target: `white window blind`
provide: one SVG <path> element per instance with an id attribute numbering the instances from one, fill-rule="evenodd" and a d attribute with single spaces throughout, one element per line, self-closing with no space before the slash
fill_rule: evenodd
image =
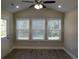
<path id="1" fill-rule="evenodd" d="M 17 19 L 16 24 L 16 36 L 18 40 L 29 40 L 29 20 L 27 19 Z"/>
<path id="2" fill-rule="evenodd" d="M 32 22 L 32 39 L 35 40 L 44 40 L 45 38 L 45 20 L 43 19 L 33 19 Z"/>

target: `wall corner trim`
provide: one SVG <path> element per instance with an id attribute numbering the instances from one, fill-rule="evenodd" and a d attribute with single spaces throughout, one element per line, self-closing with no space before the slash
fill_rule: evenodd
<path id="1" fill-rule="evenodd" d="M 78 59 L 78 57 L 77 57 L 67 50 L 68 49 L 63 48 L 66 53 L 70 56 L 71 56 L 72 59 Z"/>

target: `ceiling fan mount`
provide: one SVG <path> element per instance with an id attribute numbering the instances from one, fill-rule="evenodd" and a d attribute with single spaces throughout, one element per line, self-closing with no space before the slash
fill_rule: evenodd
<path id="1" fill-rule="evenodd" d="M 56 1 L 46 1 L 38 0 L 30 1 L 22 0 L 22 2 L 31 3 L 35 3 L 33 5 L 29 6 L 29 8 L 33 7 L 37 9 L 47 8 L 46 7 L 44 4 L 56 3 Z"/>

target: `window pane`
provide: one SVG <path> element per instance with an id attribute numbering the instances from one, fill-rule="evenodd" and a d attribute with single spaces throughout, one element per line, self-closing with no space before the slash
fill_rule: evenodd
<path id="1" fill-rule="evenodd" d="M 43 40 L 44 38 L 44 30 L 36 30 L 34 31 L 33 29 L 32 36 L 33 38 L 31 39 L 36 40 L 40 40 L 38 39 Z"/>
<path id="2" fill-rule="evenodd" d="M 18 29 L 28 29 L 29 31 L 29 21 L 27 20 L 17 20 L 16 27 Z"/>
<path id="3" fill-rule="evenodd" d="M 16 31 L 17 39 L 20 40 L 28 40 L 29 38 L 29 20 L 17 20 L 16 23 L 16 29 L 17 33 Z"/>
<path id="4" fill-rule="evenodd" d="M 37 30 L 35 29 L 40 30 L 38 29 L 42 30 L 45 29 L 45 21 L 44 20 L 40 20 L 36 19 L 38 20 L 33 20 L 32 23 L 32 29 L 34 29 Z"/>
<path id="5" fill-rule="evenodd" d="M 40 20 L 36 19 L 38 20 L 33 20 L 32 23 L 32 39 L 35 40 L 44 40 L 45 34 L 45 20 Z"/>
<path id="6" fill-rule="evenodd" d="M 27 30 L 17 30 L 18 33 L 17 34 L 18 39 L 21 40 L 25 40 L 29 39 L 29 31 Z"/>
<path id="7" fill-rule="evenodd" d="M 61 21 L 59 20 L 48 20 L 47 32 L 48 34 L 48 40 L 59 40 L 61 36 Z"/>
<path id="8" fill-rule="evenodd" d="M 60 38 L 60 31 L 54 31 L 50 30 L 49 32 L 48 30 L 48 40 L 59 40 Z"/>
<path id="9" fill-rule="evenodd" d="M 61 21 L 59 20 L 49 20 L 48 23 L 48 30 L 61 30 Z"/>
<path id="10" fill-rule="evenodd" d="M 5 19 L 1 19 L 1 38 L 6 37 L 7 33 L 6 30 L 7 32 L 6 28 L 7 29 L 6 27 L 7 25 L 7 21 Z"/>

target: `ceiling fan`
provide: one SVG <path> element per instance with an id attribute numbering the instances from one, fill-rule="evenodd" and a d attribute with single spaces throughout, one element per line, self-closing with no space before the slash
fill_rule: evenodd
<path id="1" fill-rule="evenodd" d="M 35 9 L 39 9 L 46 8 L 46 6 L 44 4 L 56 3 L 56 1 L 44 1 L 40 0 L 30 1 L 22 0 L 22 2 L 31 3 L 35 3 L 28 8 L 34 7 Z"/>

